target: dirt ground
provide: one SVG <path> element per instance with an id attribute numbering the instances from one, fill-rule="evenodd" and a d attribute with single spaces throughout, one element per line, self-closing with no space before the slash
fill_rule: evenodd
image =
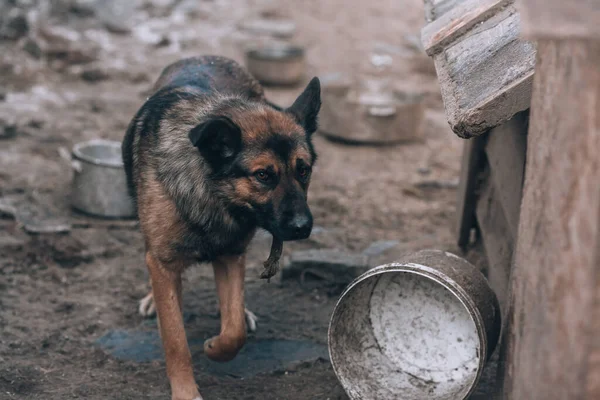
<path id="1" fill-rule="evenodd" d="M 359 252 L 376 240 L 396 240 L 400 244 L 374 261 L 382 263 L 396 259 L 405 252 L 429 247 L 457 251 L 452 233 L 456 191 L 462 142 L 452 134 L 446 122 L 431 62 L 413 46 L 424 21 L 421 0 L 386 1 L 310 0 L 300 1 L 200 0 L 182 12 L 174 12 L 168 0 L 142 1 L 132 18 L 133 34 L 110 32 L 95 18 L 76 8 L 52 12 L 46 25 L 64 27 L 83 36 L 74 41 L 83 54 L 97 48 L 91 62 L 70 59 L 78 55 L 44 55 L 24 39 L 0 41 L 0 126 L 14 124 L 13 137 L 0 139 L 0 198 L 16 201 L 18 206 L 43 206 L 68 219 L 72 226 L 68 233 L 29 234 L 9 215 L 0 213 L 0 399 L 168 399 L 168 385 L 163 362 L 139 363 L 119 360 L 93 345 L 96 340 L 111 329 L 133 329 L 149 323 L 137 314 L 137 301 L 147 293 L 148 279 L 143 260 L 143 244 L 135 221 L 92 219 L 70 210 L 71 167 L 62 155 L 77 142 L 98 137 L 121 140 L 129 121 L 144 100 L 153 81 L 165 65 L 181 57 L 203 54 L 221 54 L 243 61 L 242 46 L 264 39 L 241 31 L 237 24 L 255 16 L 286 16 L 297 22 L 297 32 L 293 41 L 306 46 L 310 74 L 361 71 L 368 67 L 369 53 L 378 42 L 396 49 L 391 75 L 397 86 L 427 95 L 427 108 L 422 141 L 395 146 L 372 147 L 335 144 L 318 135 L 315 140 L 320 159 L 315 170 L 309 197 L 316 225 L 324 229 L 309 240 L 288 245 L 284 249 L 331 248 Z M 329 317 L 339 293 L 324 283 L 307 286 L 294 281 L 281 286 L 258 279 L 262 263 L 267 255 L 269 242 L 259 240 L 249 253 L 246 294 L 248 307 L 259 316 L 258 330 L 249 341 L 266 338 L 301 339 L 326 344 Z M 245 379 L 211 376 L 196 368 L 196 378 L 204 399 L 346 399 L 328 361 L 318 360 L 295 368 Z M 183 285 L 188 337 L 209 338 L 219 331 L 212 268 L 200 265 L 188 271 Z M 282 104 L 290 102 L 301 89 L 268 89 L 269 98 Z"/>

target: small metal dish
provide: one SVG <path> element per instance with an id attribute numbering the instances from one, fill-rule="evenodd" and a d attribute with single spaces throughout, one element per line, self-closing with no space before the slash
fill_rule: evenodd
<path id="1" fill-rule="evenodd" d="M 72 165 L 74 172 L 72 187 L 71 204 L 75 209 L 91 215 L 110 218 L 125 218 L 135 216 L 135 210 L 132 198 L 128 192 L 121 152 L 121 142 L 97 139 L 76 144 L 72 151 Z"/>
<path id="2" fill-rule="evenodd" d="M 266 85 L 280 85 L 284 86 L 297 84 L 304 78 L 306 66 L 305 65 L 305 53 L 302 47 L 290 45 L 274 45 L 250 50 L 246 51 L 246 65 L 249 71 L 257 80 Z"/>

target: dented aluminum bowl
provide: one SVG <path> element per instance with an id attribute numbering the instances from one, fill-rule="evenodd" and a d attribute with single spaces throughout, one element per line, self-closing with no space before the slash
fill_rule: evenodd
<path id="1" fill-rule="evenodd" d="M 332 141 L 350 144 L 375 145 L 384 146 L 423 140 L 423 123 L 425 116 L 425 94 L 421 92 L 412 92 L 386 86 L 386 80 L 368 79 L 345 75 L 340 73 L 325 75 L 321 77 L 322 90 L 322 104 L 319 116 L 319 133 Z"/>
<path id="2" fill-rule="evenodd" d="M 481 375 L 484 366 L 496 346 L 500 331 L 500 309 L 496 296 L 479 270 L 465 260 L 450 253 L 433 250 L 424 250 L 406 257 L 399 262 L 376 267 L 356 279 L 343 293 L 334 310 L 329 327 L 329 352 L 336 375 L 351 399 L 457 400 L 467 398 L 473 391 Z"/>
<path id="3" fill-rule="evenodd" d="M 76 144 L 72 151 L 72 166 L 74 170 L 74 174 L 72 186 L 71 201 L 72 206 L 78 210 L 91 215 L 110 218 L 125 218 L 135 216 L 135 210 L 133 201 L 128 192 L 126 178 L 123 166 L 120 142 L 97 139 Z"/>

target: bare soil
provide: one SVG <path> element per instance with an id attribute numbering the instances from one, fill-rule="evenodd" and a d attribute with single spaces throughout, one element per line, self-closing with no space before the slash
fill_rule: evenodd
<path id="1" fill-rule="evenodd" d="M 374 261 L 382 263 L 396 259 L 407 251 L 429 248 L 457 251 L 452 233 L 457 180 L 462 142 L 451 133 L 445 119 L 434 73 L 427 57 L 410 47 L 424 23 L 421 0 L 385 1 L 310 0 L 302 1 L 202 0 L 194 11 L 180 18 L 161 5 L 169 1 L 146 1 L 135 13 L 136 34 L 109 33 L 95 18 L 70 14 L 53 15 L 54 23 L 85 34 L 100 47 L 98 60 L 83 65 L 32 56 L 23 50 L 23 42 L 0 41 L 0 122 L 17 124 L 15 137 L 0 140 L 0 199 L 17 199 L 19 204 L 44 205 L 71 221 L 70 233 L 28 234 L 16 220 L 0 212 L 0 399 L 165 399 L 170 395 L 163 362 L 139 363 L 118 360 L 93 344 L 110 329 L 135 329 L 148 324 L 137 312 L 137 303 L 148 291 L 148 276 L 143 261 L 143 244 L 135 221 L 94 219 L 70 210 L 71 166 L 61 155 L 77 142 L 98 137 L 119 140 L 161 69 L 170 62 L 189 55 L 222 54 L 243 62 L 242 45 L 254 39 L 236 26 L 245 19 L 261 15 L 291 17 L 299 26 L 294 41 L 306 46 L 310 72 L 314 75 L 364 70 L 369 62 L 369 52 L 377 41 L 403 49 L 394 59 L 391 75 L 400 87 L 428 95 L 423 140 L 396 146 L 375 147 L 334 144 L 317 134 L 315 141 L 319 158 L 309 196 L 316 224 L 325 230 L 304 242 L 287 245 L 284 249 L 331 248 L 359 252 L 376 240 L 397 240 L 400 244 Z M 249 254 L 246 295 L 248 306 L 259 316 L 258 331 L 249 340 L 269 338 L 310 340 L 326 345 L 329 316 L 339 294 L 326 284 L 290 282 L 282 286 L 257 279 L 269 248 L 268 240 L 258 239 Z M 327 360 L 317 361 L 247 379 L 211 376 L 196 368 L 196 380 L 205 399 L 347 399 Z M 208 338 L 218 332 L 219 322 L 211 267 L 202 265 L 189 270 L 184 279 L 184 303 L 189 337 Z M 271 99 L 285 105 L 303 88 L 267 89 Z M 143 28 L 163 33 L 171 43 L 161 46 L 143 41 Z M 105 76 L 91 83 L 89 76 Z"/>

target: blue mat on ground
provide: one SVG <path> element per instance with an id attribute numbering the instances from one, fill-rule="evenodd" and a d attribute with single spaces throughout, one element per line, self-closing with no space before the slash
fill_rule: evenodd
<path id="1" fill-rule="evenodd" d="M 250 339 L 234 360 L 226 363 L 213 362 L 203 355 L 203 339 L 190 339 L 189 343 L 195 366 L 214 375 L 246 378 L 262 373 L 268 373 L 285 369 L 294 364 L 322 359 L 329 359 L 327 346 L 309 341 L 304 341 L 273 339 Z M 143 363 L 158 360 L 163 360 L 163 355 L 160 337 L 156 330 L 149 331 L 125 330 L 112 330 L 96 340 L 96 344 L 103 349 L 118 359 Z"/>

